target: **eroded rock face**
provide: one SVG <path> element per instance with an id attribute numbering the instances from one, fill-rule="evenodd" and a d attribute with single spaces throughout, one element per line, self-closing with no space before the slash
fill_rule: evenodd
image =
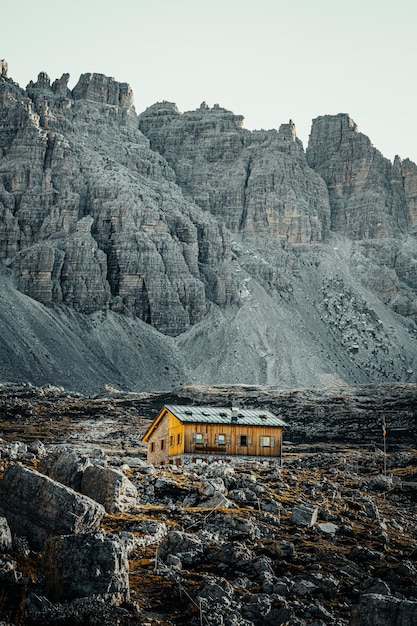
<path id="1" fill-rule="evenodd" d="M 414 234 L 417 226 L 417 165 L 409 159 L 402 161 L 397 157 L 396 162 L 399 166 L 404 183 L 404 189 L 409 227 Z"/>
<path id="2" fill-rule="evenodd" d="M 97 530 L 105 511 L 101 505 L 87 497 L 79 494 L 65 486 L 52 480 L 36 471 L 20 465 L 14 465 L 8 468 L 3 479 L 0 483 L 0 492 L 1 512 L 6 518 L 11 531 L 14 535 L 26 537 L 31 547 L 36 550 L 41 550 L 47 538 L 51 536 L 72 533 L 76 534 Z"/>
<path id="3" fill-rule="evenodd" d="M 416 319 L 417 314 L 417 301 L 415 296 L 417 285 L 417 243 L 414 236 L 416 228 L 417 166 L 408 159 L 402 160 L 397 156 L 392 164 L 377 150 L 366 136 L 359 132 L 357 124 L 346 114 L 320 116 L 314 120 L 306 154 L 309 165 L 325 179 L 328 188 L 331 208 L 331 229 L 355 241 L 351 261 L 352 267 L 365 286 L 375 292 L 399 314 Z"/>
<path id="4" fill-rule="evenodd" d="M 327 115 L 316 118 L 313 123 L 306 153 L 308 164 L 323 177 L 329 190 L 332 229 L 357 240 L 389 237 L 401 235 L 407 231 L 407 216 L 404 192 L 400 170 L 381 154 L 371 143 L 368 137 L 359 132 L 357 125 L 346 113 L 333 116 Z"/>
<path id="5" fill-rule="evenodd" d="M 1 134 L 0 143 L 0 258 L 14 270 L 19 289 L 44 304 L 64 304 L 86 313 L 105 308 L 139 317 L 165 333 L 175 335 L 202 319 L 205 314 L 208 299 L 220 305 L 236 300 L 237 292 L 230 270 L 230 242 L 225 229 L 184 199 L 174 182 L 174 175 L 164 158 L 149 149 L 149 143 L 139 130 L 130 87 L 100 74 L 83 74 L 72 93 L 67 86 L 69 76 L 65 74 L 51 85 L 49 77 L 43 72 L 23 90 L 7 78 L 3 67 L 0 83 Z"/>
<path id="6" fill-rule="evenodd" d="M 72 95 L 75 100 L 89 100 L 115 106 L 119 106 L 127 110 L 133 107 L 133 93 L 130 86 L 126 83 L 120 83 L 102 74 L 92 73 L 82 74 L 77 84 L 72 91 Z"/>
<path id="7" fill-rule="evenodd" d="M 186 195 L 202 208 L 211 212 L 234 232 L 263 235 L 274 240 L 283 239 L 293 243 L 306 243 L 322 241 L 328 233 L 330 221 L 330 211 L 327 190 L 321 178 L 308 167 L 301 142 L 297 138 L 293 122 L 281 125 L 279 131 L 247 131 L 242 128 L 244 118 L 216 105 L 210 109 L 204 102 L 199 109 L 181 114 L 173 103 L 163 102 L 149 107 L 140 117 L 140 129 L 150 140 L 152 148 L 164 156 L 176 173 L 177 181 Z"/>
<path id="8" fill-rule="evenodd" d="M 7 65 L 2 61 L 0 81 L 0 283 L 6 359 L 2 379 L 27 380 L 43 385 L 50 381 L 83 390 L 105 383 L 131 389 L 159 389 L 195 382 L 265 384 L 303 387 L 384 380 L 415 380 L 414 322 L 394 314 L 417 320 L 416 167 L 411 161 L 398 159 L 391 166 L 346 115 L 320 117 L 314 123 L 307 158 L 291 121 L 272 131 L 248 131 L 243 128 L 243 118 L 216 105 L 181 114 L 173 104 L 165 102 L 152 106 L 137 119 L 129 86 L 99 74 L 84 74 L 72 92 L 68 87 L 68 73 L 53 81 L 43 72 L 24 91 L 7 76 Z M 151 326 L 168 335 L 179 335 L 177 342 L 165 341 Z M 15 285 L 32 299 L 16 294 Z M 10 301 L 22 315 L 15 316 Z"/>

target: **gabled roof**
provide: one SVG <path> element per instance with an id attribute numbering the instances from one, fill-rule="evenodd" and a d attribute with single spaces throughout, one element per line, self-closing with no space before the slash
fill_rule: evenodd
<path id="1" fill-rule="evenodd" d="M 283 427 L 287 424 L 280 418 L 267 410 L 255 409 L 247 409 L 224 407 L 200 406 L 165 405 L 165 408 L 173 414 L 177 419 L 183 423 L 231 424 L 236 425 Z"/>
<path id="2" fill-rule="evenodd" d="M 158 425 L 161 420 L 168 411 L 178 419 L 181 423 L 197 423 L 235 425 L 283 427 L 287 425 L 282 419 L 267 410 L 247 409 L 224 407 L 177 405 L 164 405 L 142 438 L 142 441 L 146 442 Z"/>

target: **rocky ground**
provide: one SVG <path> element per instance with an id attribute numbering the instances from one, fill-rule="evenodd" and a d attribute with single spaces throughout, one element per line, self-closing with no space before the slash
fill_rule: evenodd
<path id="1" fill-rule="evenodd" d="M 3 385 L 0 401 L 1 454 L 0 515 L 0 620 L 13 625 L 77 624 L 220 625 L 369 625 L 414 624 L 417 617 L 417 560 L 416 503 L 415 386 L 380 390 L 378 411 L 391 417 L 391 426 L 408 415 L 408 435 L 388 431 L 386 456 L 368 425 L 359 441 L 342 440 L 349 406 L 354 424 L 371 404 L 371 388 L 327 393 L 327 399 L 305 390 L 283 396 L 253 388 L 184 388 L 170 394 L 120 394 L 110 389 L 105 396 L 87 398 L 52 387 L 40 389 L 27 385 Z M 157 468 L 147 464 L 140 439 L 154 413 L 168 400 L 221 404 L 231 395 L 241 403 L 276 407 L 285 401 L 289 428 L 283 468 L 273 469 L 256 464 Z M 317 415 L 318 404 L 322 415 L 333 413 L 332 431 L 342 411 L 342 437 L 327 438 L 319 428 L 314 438 L 306 427 L 307 415 Z"/>

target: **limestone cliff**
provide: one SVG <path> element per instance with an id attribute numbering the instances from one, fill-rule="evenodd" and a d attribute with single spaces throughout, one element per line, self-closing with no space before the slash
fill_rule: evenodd
<path id="1" fill-rule="evenodd" d="M 242 128 L 243 118 L 216 105 L 211 109 L 204 103 L 197 110 L 180 114 L 175 105 L 167 101 L 152 106 L 139 116 L 140 128 L 149 139 L 151 147 L 165 157 L 176 173 L 177 181 L 186 195 L 202 208 L 209 211 L 225 224 L 234 233 L 252 234 L 297 243 L 319 242 L 325 239 L 330 227 L 330 210 L 327 189 L 322 179 L 308 166 L 301 142 L 297 139 L 294 123 L 283 124 L 278 131 L 248 131 Z"/>
<path id="2" fill-rule="evenodd" d="M 398 313 L 417 319 L 417 241 L 415 237 L 417 221 L 417 166 L 408 159 L 403 161 L 397 156 L 393 164 L 376 149 L 347 114 L 324 116 L 314 119 L 306 154 L 309 165 L 323 177 L 329 190 L 332 230 L 356 241 L 355 252 L 351 265 L 356 266 L 364 284 L 378 294 Z"/>
<path id="3" fill-rule="evenodd" d="M 409 159 L 401 160 L 398 156 L 395 161 L 395 165 L 403 179 L 405 199 L 406 203 L 408 223 L 411 231 L 416 235 L 417 229 L 417 165 Z"/>
<path id="4" fill-rule="evenodd" d="M 402 235 L 407 229 L 407 212 L 401 171 L 373 147 L 368 137 L 359 132 L 358 127 L 348 115 L 341 114 L 333 116 L 328 115 L 316 118 L 313 123 L 306 153 L 308 164 L 323 177 L 329 190 L 332 229 L 354 239 L 370 239 Z"/>
<path id="5" fill-rule="evenodd" d="M 137 117 L 130 86 L 99 74 L 84 74 L 70 91 L 68 73 L 52 82 L 44 72 L 24 90 L 7 76 L 7 64 L 0 61 L 0 319 L 3 331 L 0 340 L 0 380 L 29 380 L 37 384 L 53 383 L 90 392 L 106 383 L 127 389 L 164 389 L 181 384 L 255 384 L 287 387 L 416 380 L 417 364 L 417 166 L 408 159 L 395 158 L 393 165 L 377 151 L 346 114 L 315 119 L 306 153 L 291 121 L 276 130 L 245 131 L 242 117 L 216 105 L 181 114 L 172 102 L 156 103 Z"/>
<path id="6" fill-rule="evenodd" d="M 3 70 L 0 80 L 0 215 L 0 258 L 15 271 L 18 288 L 44 304 L 63 303 L 83 312 L 90 312 L 105 307 L 139 317 L 165 333 L 175 335 L 203 318 L 209 300 L 221 305 L 234 301 L 237 292 L 230 271 L 231 254 L 228 234 L 223 226 L 185 200 L 174 182 L 174 173 L 162 157 L 149 149 L 149 143 L 139 130 L 130 87 L 99 74 L 83 74 L 72 92 L 67 89 L 68 74 L 51 84 L 48 76 L 42 72 L 35 83 L 31 82 L 25 91 L 8 78 Z"/>

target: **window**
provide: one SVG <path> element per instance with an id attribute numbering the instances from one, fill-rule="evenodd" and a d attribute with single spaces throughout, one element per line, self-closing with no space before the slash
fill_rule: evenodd
<path id="1" fill-rule="evenodd" d="M 198 444 L 202 444 L 203 442 L 203 434 L 201 433 L 195 433 L 195 443 Z"/>
<path id="2" fill-rule="evenodd" d="M 163 450 L 165 449 L 165 441 L 163 438 L 160 442 L 160 449 Z"/>
<path id="3" fill-rule="evenodd" d="M 172 435 L 170 435 L 170 447 L 174 446 L 174 436 Z"/>
<path id="4" fill-rule="evenodd" d="M 266 436 L 262 436 L 264 437 L 260 437 L 260 446 L 263 447 L 274 447 L 275 445 L 275 439 L 274 437 Z"/>
<path id="5" fill-rule="evenodd" d="M 181 444 L 181 433 L 178 433 L 177 436 L 177 445 Z"/>
<path id="6" fill-rule="evenodd" d="M 246 446 L 248 445 L 247 438 L 248 440 L 247 435 L 240 435 L 239 441 L 239 445 L 242 446 Z"/>
<path id="7" fill-rule="evenodd" d="M 220 445 L 226 445 L 226 436 L 223 434 L 218 434 L 217 443 Z"/>
<path id="8" fill-rule="evenodd" d="M 155 448 L 155 444 L 156 443 L 152 442 L 150 444 L 150 451 L 153 452 L 154 452 Z"/>

